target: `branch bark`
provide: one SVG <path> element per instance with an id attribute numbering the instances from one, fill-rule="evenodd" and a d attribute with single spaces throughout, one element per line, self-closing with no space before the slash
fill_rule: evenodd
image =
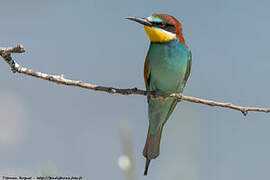
<path id="1" fill-rule="evenodd" d="M 203 104 L 205 105 L 221 107 L 236 110 L 242 112 L 245 117 L 249 111 L 253 111 L 269 113 L 270 112 L 270 108 L 250 107 L 242 106 L 238 106 L 231 103 L 218 102 L 210 100 L 201 99 L 196 97 L 186 96 L 182 94 L 175 93 L 169 94 L 161 94 L 157 92 L 141 90 L 142 89 L 132 88 L 124 89 L 109 87 L 95 85 L 88 83 L 80 81 L 68 79 L 63 76 L 65 75 L 53 75 L 40 72 L 30 69 L 24 67 L 20 65 L 14 60 L 12 59 L 11 54 L 14 53 L 23 53 L 27 50 L 21 45 L 14 47 L 0 47 L 0 55 L 11 68 L 12 72 L 16 73 L 16 72 L 31 76 L 59 84 L 78 87 L 92 90 L 105 92 L 115 94 L 129 95 L 134 94 L 148 96 L 152 96 L 156 98 L 176 98 L 176 99 L 190 102 Z"/>

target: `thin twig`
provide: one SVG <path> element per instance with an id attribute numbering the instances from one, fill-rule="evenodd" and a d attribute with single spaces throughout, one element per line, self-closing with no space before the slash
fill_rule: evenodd
<path id="1" fill-rule="evenodd" d="M 186 96 L 177 93 L 169 94 L 161 94 L 156 92 L 148 91 L 143 90 L 135 88 L 124 89 L 109 87 L 94 85 L 92 84 L 65 78 L 63 75 L 54 75 L 38 72 L 34 70 L 29 69 L 22 66 L 12 59 L 11 54 L 14 53 L 21 53 L 25 52 L 25 48 L 21 45 L 14 47 L 0 48 L 0 54 L 3 58 L 8 64 L 11 68 L 14 73 L 16 72 L 32 76 L 38 78 L 56 83 L 65 85 L 78 87 L 92 90 L 105 92 L 115 94 L 129 95 L 134 94 L 148 96 L 153 96 L 157 98 L 175 98 L 179 100 L 188 101 L 190 102 L 203 104 L 211 106 L 215 106 L 233 109 L 242 112 L 245 117 L 249 111 L 253 111 L 269 113 L 270 112 L 270 108 L 251 107 L 239 106 L 229 103 L 225 103 L 208 100 L 198 98 L 194 97 Z"/>

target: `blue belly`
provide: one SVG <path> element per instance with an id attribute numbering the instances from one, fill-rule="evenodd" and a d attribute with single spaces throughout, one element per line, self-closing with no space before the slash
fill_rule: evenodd
<path id="1" fill-rule="evenodd" d="M 149 64 L 151 68 L 150 83 L 150 90 L 162 92 L 166 93 L 181 92 L 183 91 L 184 85 L 183 81 L 184 81 L 187 66 L 188 62 L 189 50 L 179 42 L 175 40 L 176 41 L 171 41 L 167 43 L 151 43 L 147 56 Z"/>

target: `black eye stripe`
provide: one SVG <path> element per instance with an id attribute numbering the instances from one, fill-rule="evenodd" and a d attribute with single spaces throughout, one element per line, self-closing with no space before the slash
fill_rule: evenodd
<path id="1" fill-rule="evenodd" d="M 155 26 L 156 26 L 169 32 L 176 33 L 176 29 L 174 25 L 170 24 L 157 23 L 153 23 L 154 25 Z M 164 25 L 162 27 L 159 25 Z"/>
<path id="2" fill-rule="evenodd" d="M 176 33 L 176 28 L 173 26 L 166 26 L 161 29 L 163 29 L 169 32 Z"/>
<path id="3" fill-rule="evenodd" d="M 163 24 L 162 22 L 152 22 L 153 25 L 156 26 Z"/>
<path id="4" fill-rule="evenodd" d="M 175 25 L 165 23 L 165 24 L 162 22 L 152 22 L 153 25 L 161 25 L 162 24 L 166 26 L 173 26 Z"/>
<path id="5" fill-rule="evenodd" d="M 158 27 L 165 30 L 169 32 L 176 33 L 176 29 L 174 25 L 170 24 L 165 23 L 167 24 L 165 24 L 161 22 L 151 22 L 153 26 Z"/>

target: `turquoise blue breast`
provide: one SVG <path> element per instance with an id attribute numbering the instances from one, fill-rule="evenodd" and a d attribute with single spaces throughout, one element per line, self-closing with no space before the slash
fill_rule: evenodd
<path id="1" fill-rule="evenodd" d="M 152 90 L 166 93 L 181 92 L 183 91 L 184 85 L 183 81 L 184 79 L 187 67 L 189 54 L 189 49 L 180 43 L 180 42 L 176 40 L 165 43 L 151 43 L 148 52 L 147 58 L 149 64 L 151 68 L 150 83 L 150 90 Z"/>

